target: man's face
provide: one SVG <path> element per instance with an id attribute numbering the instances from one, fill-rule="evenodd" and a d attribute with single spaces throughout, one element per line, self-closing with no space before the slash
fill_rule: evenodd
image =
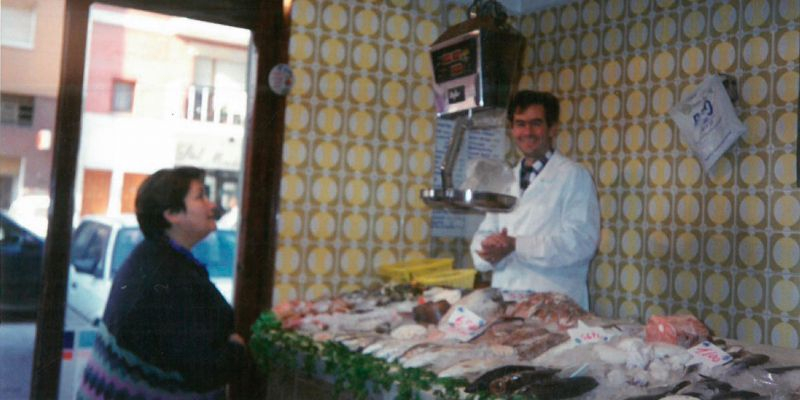
<path id="1" fill-rule="evenodd" d="M 548 126 L 545 117 L 545 110 L 543 105 L 532 105 L 523 110 L 518 110 L 514 113 L 512 121 L 512 135 L 518 148 L 523 154 L 527 158 L 534 160 L 541 158 L 547 151 L 551 149 L 553 139 L 557 131 L 556 125 Z"/>

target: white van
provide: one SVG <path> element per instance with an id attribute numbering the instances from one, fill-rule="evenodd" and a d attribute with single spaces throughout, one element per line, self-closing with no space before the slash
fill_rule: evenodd
<path id="1" fill-rule="evenodd" d="M 95 325 L 101 320 L 114 277 L 134 247 L 144 239 L 133 214 L 117 216 L 88 216 L 83 218 L 73 233 L 70 260 L 69 280 L 67 294 L 67 306 L 86 320 Z M 211 280 L 217 287 L 229 303 L 232 303 L 233 276 L 236 254 L 236 231 L 221 229 L 212 233 L 192 249 L 193 255 L 206 266 Z"/>

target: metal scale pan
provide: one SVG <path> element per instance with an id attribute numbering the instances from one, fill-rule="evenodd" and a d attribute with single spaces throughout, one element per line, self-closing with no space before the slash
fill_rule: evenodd
<path id="1" fill-rule="evenodd" d="M 434 75 L 433 89 L 438 118 L 455 118 L 456 122 L 444 160 L 439 169 L 442 187 L 421 189 L 420 196 L 425 204 L 434 208 L 446 208 L 456 211 L 508 212 L 515 207 L 517 198 L 506 194 L 453 188 L 452 172 L 467 127 L 472 127 L 472 111 L 504 109 L 514 89 L 519 73 L 519 60 L 524 48 L 524 37 L 506 23 L 507 16 L 503 7 L 496 0 L 475 0 L 470 8 L 471 19 L 450 27 L 431 45 L 430 52 Z"/>
<path id="2" fill-rule="evenodd" d="M 430 188 L 421 190 L 420 195 L 425 204 L 432 208 L 447 208 L 466 211 L 470 210 L 488 212 L 506 212 L 514 208 L 516 204 L 517 198 L 513 196 L 497 193 L 478 191 L 474 191 L 470 189 L 463 190 L 455 189 L 435 189 Z"/>

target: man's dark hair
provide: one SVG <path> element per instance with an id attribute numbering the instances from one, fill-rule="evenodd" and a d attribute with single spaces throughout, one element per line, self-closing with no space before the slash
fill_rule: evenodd
<path id="1" fill-rule="evenodd" d="M 178 167 L 159 170 L 145 179 L 138 190 L 135 202 L 136 216 L 141 230 L 147 238 L 157 238 L 163 235 L 164 231 L 170 227 L 170 223 L 163 217 L 164 211 L 179 212 L 186 210 L 184 200 L 189 190 L 192 181 L 204 182 L 205 170 L 194 167 Z"/>
<path id="2" fill-rule="evenodd" d="M 514 114 L 525 111 L 529 107 L 533 105 L 543 105 L 545 112 L 545 121 L 548 127 L 552 126 L 558 122 L 560 110 L 559 100 L 552 94 L 548 92 L 544 92 L 528 90 L 520 90 L 512 98 L 507 109 L 507 118 L 509 122 L 513 121 Z"/>

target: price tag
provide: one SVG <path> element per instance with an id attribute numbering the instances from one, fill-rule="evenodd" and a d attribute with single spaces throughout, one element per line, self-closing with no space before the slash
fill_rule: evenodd
<path id="1" fill-rule="evenodd" d="M 591 327 L 587 325 L 582 321 L 578 321 L 578 327 L 569 329 L 567 331 L 571 339 L 576 345 L 600 342 L 607 342 L 612 337 L 618 334 L 618 332 L 604 329 L 600 327 Z"/>
<path id="2" fill-rule="evenodd" d="M 446 337 L 450 338 L 454 338 L 461 341 L 467 341 L 478 335 L 486 325 L 486 322 L 476 314 L 470 310 L 462 306 L 457 306 L 456 308 L 447 321 L 447 325 L 445 331 Z"/>
<path id="3" fill-rule="evenodd" d="M 502 290 L 501 293 L 504 302 L 521 302 L 526 300 L 535 293 L 531 290 Z"/>
<path id="4" fill-rule="evenodd" d="M 700 363 L 705 368 L 712 368 L 727 363 L 733 358 L 721 349 L 708 341 L 703 341 L 703 342 L 693 347 L 688 349 L 688 351 L 692 356 L 695 363 Z"/>

